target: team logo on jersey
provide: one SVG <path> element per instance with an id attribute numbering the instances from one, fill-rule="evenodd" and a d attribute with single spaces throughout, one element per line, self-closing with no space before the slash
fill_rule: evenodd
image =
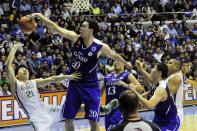
<path id="1" fill-rule="evenodd" d="M 123 76 L 119 78 L 122 80 L 123 78 Z"/>
<path id="2" fill-rule="evenodd" d="M 97 48 L 94 46 L 91 48 L 92 53 L 93 52 L 95 52 Z"/>
<path id="3" fill-rule="evenodd" d="M 89 51 L 88 56 L 92 56 L 92 54 L 94 53 L 90 52 Z"/>

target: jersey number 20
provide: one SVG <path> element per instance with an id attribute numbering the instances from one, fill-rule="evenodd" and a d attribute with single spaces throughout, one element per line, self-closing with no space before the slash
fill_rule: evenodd
<path id="1" fill-rule="evenodd" d="M 79 68 L 81 64 L 79 61 L 75 61 L 72 63 L 72 67 L 76 70 L 79 69 Z"/>

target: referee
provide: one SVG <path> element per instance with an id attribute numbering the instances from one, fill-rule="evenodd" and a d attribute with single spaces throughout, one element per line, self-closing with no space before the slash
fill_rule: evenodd
<path id="1" fill-rule="evenodd" d="M 140 117 L 139 113 L 138 112 L 139 104 L 139 100 L 138 96 L 132 91 L 128 90 L 122 93 L 119 98 L 119 104 L 120 110 L 122 113 L 124 117 L 124 119 L 121 123 L 111 130 L 112 131 L 160 131 L 159 127 L 156 124 L 146 120 Z"/>

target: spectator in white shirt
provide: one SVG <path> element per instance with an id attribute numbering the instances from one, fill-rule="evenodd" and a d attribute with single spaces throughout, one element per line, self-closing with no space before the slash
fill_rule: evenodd
<path id="1" fill-rule="evenodd" d="M 48 19 L 51 15 L 51 10 L 46 3 L 45 5 L 44 3 L 44 17 L 45 15 Z"/>
<path id="2" fill-rule="evenodd" d="M 162 32 L 165 27 L 168 31 L 168 26 L 166 25 L 164 20 L 161 20 L 160 23 L 159 28 L 161 32 Z"/>
<path id="3" fill-rule="evenodd" d="M 159 62 L 161 62 L 161 59 L 163 55 L 163 53 L 160 48 L 161 47 L 157 47 L 156 49 L 156 53 L 153 54 L 154 58 Z"/>
<path id="4" fill-rule="evenodd" d="M 170 38 L 170 36 L 168 32 L 168 30 L 169 29 L 165 28 L 163 29 L 164 39 L 165 40 L 166 40 Z"/>
<path id="5" fill-rule="evenodd" d="M 191 19 L 196 20 L 197 18 L 197 7 L 195 7 L 192 12 L 192 14 Z"/>
<path id="6" fill-rule="evenodd" d="M 3 83 L 2 86 L 2 90 L 0 90 L 0 96 L 6 96 L 11 95 L 11 92 L 9 91 L 10 87 L 11 86 L 7 83 Z"/>
<path id="7" fill-rule="evenodd" d="M 166 6 L 166 5 L 168 2 L 168 0 L 160 0 L 159 4 L 160 4 L 162 8 L 162 12 L 165 12 Z"/>
<path id="8" fill-rule="evenodd" d="M 69 11 L 66 7 L 67 6 L 63 6 L 63 8 L 62 12 L 61 12 L 64 20 L 65 20 L 69 17 L 71 13 Z"/>

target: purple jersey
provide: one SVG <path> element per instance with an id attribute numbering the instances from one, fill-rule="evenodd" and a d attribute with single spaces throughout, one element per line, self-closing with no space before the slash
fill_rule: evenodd
<path id="1" fill-rule="evenodd" d="M 156 106 L 154 110 L 155 114 L 154 119 L 153 117 L 153 122 L 157 124 L 159 124 L 158 125 L 162 131 L 171 130 L 176 131 L 178 130 L 180 125 L 180 121 L 177 115 L 177 109 L 172 96 L 170 92 L 167 84 L 166 81 L 162 80 L 154 87 L 153 87 L 150 93 L 151 93 L 153 96 L 155 91 L 158 87 L 163 88 L 166 90 L 168 96 L 167 100 L 163 101 L 164 102 L 159 102 Z"/>
<path id="2" fill-rule="evenodd" d="M 114 99 L 118 99 L 120 94 L 123 92 L 121 91 L 123 91 L 127 88 L 122 87 L 117 85 L 118 81 L 120 80 L 126 83 L 127 83 L 128 77 L 129 76 L 128 72 L 122 72 L 122 73 L 116 76 L 116 74 L 112 73 L 106 76 L 104 80 L 104 82 L 106 90 L 106 104 L 112 100 Z"/>
<path id="3" fill-rule="evenodd" d="M 120 80 L 126 83 L 128 82 L 128 78 L 129 74 L 127 72 L 124 72 L 120 73 L 120 74 L 116 76 L 116 74 L 112 73 L 106 76 L 104 80 L 104 82 L 106 89 L 106 104 L 110 102 L 110 101 L 114 99 L 118 99 L 120 94 L 125 90 L 126 90 L 126 88 L 119 86 L 118 85 L 118 81 Z M 122 121 L 123 117 L 119 109 L 120 108 L 116 108 L 112 110 L 109 114 L 105 115 L 105 125 L 106 131 L 109 131 Z"/>
<path id="4" fill-rule="evenodd" d="M 76 72 L 76 71 L 82 74 L 82 79 L 80 79 L 77 83 L 81 83 L 96 84 L 94 85 L 98 84 L 98 80 L 96 72 L 96 69 L 98 60 L 97 55 L 100 50 L 102 47 L 102 42 L 96 39 L 94 39 L 93 43 L 88 47 L 86 49 L 84 42 L 82 38 L 80 37 L 74 45 L 74 46 L 72 54 L 72 59 L 70 67 L 70 73 Z M 74 81 L 71 81 L 71 83 L 75 83 Z"/>

